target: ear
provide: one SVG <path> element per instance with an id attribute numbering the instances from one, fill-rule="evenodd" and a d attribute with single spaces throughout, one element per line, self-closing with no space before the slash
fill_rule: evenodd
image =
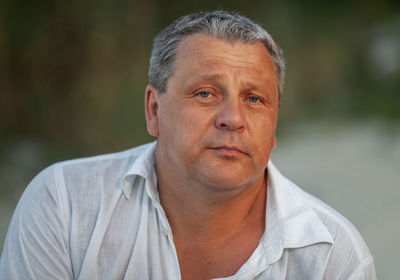
<path id="1" fill-rule="evenodd" d="M 147 128 L 148 133 L 152 136 L 157 137 L 159 134 L 158 107 L 159 109 L 159 95 L 158 91 L 154 86 L 150 85 L 149 84 L 146 88 L 145 93 L 145 113 Z"/>
<path id="2" fill-rule="evenodd" d="M 274 136 L 273 142 L 272 149 L 275 149 L 277 145 L 277 139 L 275 135 Z"/>

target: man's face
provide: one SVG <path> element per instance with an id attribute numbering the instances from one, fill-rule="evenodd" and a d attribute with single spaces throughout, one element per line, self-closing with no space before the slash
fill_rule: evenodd
<path id="1" fill-rule="evenodd" d="M 278 108 L 278 91 L 275 68 L 268 52 L 261 43 L 251 45 L 238 42 L 233 44 L 202 34 L 187 36 L 181 43 L 178 48 L 173 75 L 169 79 L 166 93 L 159 94 L 154 87 L 148 86 L 146 90 L 146 116 L 149 133 L 154 136 L 158 136 L 156 155 L 158 167 L 178 176 L 184 182 L 196 182 L 215 189 L 224 190 L 245 187 L 263 179 L 271 149 L 276 145 L 275 132 Z"/>

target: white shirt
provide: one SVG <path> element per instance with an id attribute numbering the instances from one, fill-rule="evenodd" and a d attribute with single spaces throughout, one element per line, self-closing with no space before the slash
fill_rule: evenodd
<path id="1" fill-rule="evenodd" d="M 180 271 L 171 229 L 159 199 L 157 188 L 157 179 L 154 167 L 154 153 L 156 141 L 124 152 L 62 162 L 50 166 L 37 175 L 28 186 L 18 204 L 9 227 L 0 262 L 0 279 L 180 279 Z M 234 275 L 225 279 L 376 279 L 373 260 L 364 241 L 352 224 L 334 210 L 316 198 L 306 193 L 280 174 L 271 162 L 267 166 L 268 178 L 266 217 L 266 229 L 257 247 L 251 256 Z"/>

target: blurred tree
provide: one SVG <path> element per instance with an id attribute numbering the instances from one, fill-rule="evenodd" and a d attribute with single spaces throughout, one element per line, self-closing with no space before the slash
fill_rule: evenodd
<path id="1" fill-rule="evenodd" d="M 244 2 L 239 0 L 194 2 L 153 0 L 137 2 L 124 0 L 114 1 L 55 1 L 9 0 L 0 3 L 0 127 L 1 133 L 0 142 L 4 147 L 20 139 L 35 139 L 44 145 L 53 158 L 64 158 L 78 155 L 99 153 L 127 148 L 149 140 L 145 130 L 143 110 L 143 91 L 147 81 L 147 65 L 153 36 L 160 30 L 179 16 L 200 10 L 221 9 L 238 11 L 256 20 L 268 29 L 284 49 L 288 67 L 287 82 L 280 114 L 281 126 L 296 118 L 341 118 L 378 117 L 399 120 L 400 116 L 399 104 L 400 26 L 399 3 L 394 1 L 301 1 L 287 0 L 278 2 L 262 1 Z"/>

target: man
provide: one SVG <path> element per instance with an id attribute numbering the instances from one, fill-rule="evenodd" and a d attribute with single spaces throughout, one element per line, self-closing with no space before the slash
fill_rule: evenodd
<path id="1" fill-rule="evenodd" d="M 225 279 L 376 279 L 372 257 L 358 232 L 345 218 L 323 203 L 300 189 L 280 174 L 269 160 L 270 151 L 276 146 L 275 129 L 284 73 L 284 63 L 278 48 L 268 33 L 255 23 L 237 14 L 216 11 L 190 15 L 180 18 L 161 32 L 155 39 L 150 65 L 150 83 L 145 90 L 145 109 L 148 133 L 158 138 L 156 142 L 115 154 L 58 163 L 42 171 L 29 185 L 17 207 L 10 226 L 0 264 L 1 279 L 207 279 L 228 277 Z"/>

